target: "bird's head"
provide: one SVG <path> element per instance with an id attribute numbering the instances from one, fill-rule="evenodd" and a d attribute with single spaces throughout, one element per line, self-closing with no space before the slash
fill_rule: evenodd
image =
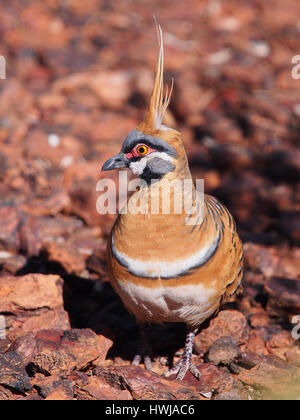
<path id="1" fill-rule="evenodd" d="M 101 170 L 105 171 L 122 168 L 129 168 L 136 175 L 143 179 L 149 184 L 152 180 L 158 180 L 169 174 L 174 174 L 172 177 L 184 176 L 188 170 L 187 160 L 183 144 L 181 140 L 179 132 L 163 125 L 163 118 L 169 104 L 173 88 L 173 81 L 170 89 L 167 89 L 164 96 L 163 76 L 164 60 L 162 33 L 161 27 L 157 25 L 159 44 L 159 54 L 155 81 L 152 95 L 146 117 L 142 123 L 136 128 L 128 134 L 123 143 L 120 153 L 105 162 Z"/>

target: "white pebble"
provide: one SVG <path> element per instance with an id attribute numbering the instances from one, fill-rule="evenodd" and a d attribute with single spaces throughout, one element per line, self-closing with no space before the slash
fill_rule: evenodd
<path id="1" fill-rule="evenodd" d="M 212 65 L 220 65 L 224 64 L 229 61 L 232 57 L 232 51 L 230 48 L 226 48 L 209 55 L 208 60 L 209 64 Z"/>
<path id="2" fill-rule="evenodd" d="M 54 134 L 50 134 L 48 137 L 48 142 L 49 146 L 53 147 L 54 148 L 58 147 L 60 144 L 60 137 L 58 135 Z"/>
<path id="3" fill-rule="evenodd" d="M 64 168 L 66 168 L 73 164 L 74 162 L 74 158 L 72 156 L 68 155 L 68 156 L 63 157 L 60 163 L 60 166 Z"/>
<path id="4" fill-rule="evenodd" d="M 201 394 L 203 397 L 208 399 L 212 398 L 213 394 L 212 392 L 209 392 L 205 393 L 201 393 Z"/>
<path id="5" fill-rule="evenodd" d="M 0 251 L 0 259 L 7 259 L 12 257 L 12 254 L 6 251 Z"/>
<path id="6" fill-rule="evenodd" d="M 92 249 L 84 248 L 78 248 L 78 252 L 81 254 L 91 256 L 93 254 L 93 250 Z"/>
<path id="7" fill-rule="evenodd" d="M 260 58 L 265 58 L 269 56 L 271 52 L 271 48 L 269 44 L 267 42 L 263 41 L 252 41 L 250 44 L 250 48 L 252 53 L 256 56 Z"/>

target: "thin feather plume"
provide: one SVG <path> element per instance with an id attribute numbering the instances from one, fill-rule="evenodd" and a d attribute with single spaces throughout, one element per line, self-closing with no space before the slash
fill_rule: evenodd
<path id="1" fill-rule="evenodd" d="M 167 87 L 165 95 L 164 94 L 164 85 L 163 81 L 164 69 L 164 54 L 163 35 L 161 27 L 155 20 L 159 46 L 159 51 L 158 60 L 154 85 L 153 91 L 147 116 L 148 123 L 151 123 L 153 129 L 157 129 L 161 127 L 163 122 L 164 115 L 169 105 L 174 86 L 174 82 L 173 78 L 170 89 Z"/>

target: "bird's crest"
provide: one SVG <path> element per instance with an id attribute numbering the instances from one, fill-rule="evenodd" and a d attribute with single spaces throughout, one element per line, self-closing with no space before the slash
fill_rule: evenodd
<path id="1" fill-rule="evenodd" d="M 155 20 L 157 32 L 159 45 L 159 51 L 158 60 L 154 85 L 153 91 L 148 111 L 146 117 L 144 121 L 141 125 L 141 129 L 145 132 L 152 132 L 159 129 L 164 129 L 163 122 L 164 115 L 169 105 L 173 89 L 174 82 L 172 78 L 172 83 L 170 88 L 167 87 L 165 94 L 164 93 L 163 72 L 164 74 L 164 56 L 163 35 L 162 30 L 160 24 L 159 26 Z"/>

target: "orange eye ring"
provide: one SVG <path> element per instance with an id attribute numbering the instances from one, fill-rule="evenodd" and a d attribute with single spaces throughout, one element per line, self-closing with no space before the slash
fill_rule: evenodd
<path id="1" fill-rule="evenodd" d="M 139 145 L 136 150 L 139 155 L 145 155 L 147 154 L 149 149 L 148 148 L 146 145 Z"/>

